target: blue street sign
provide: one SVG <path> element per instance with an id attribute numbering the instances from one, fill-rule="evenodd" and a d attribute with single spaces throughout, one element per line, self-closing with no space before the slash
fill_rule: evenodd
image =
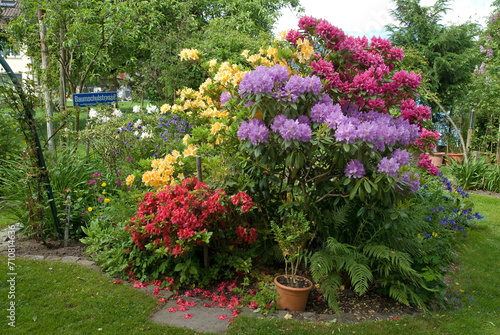
<path id="1" fill-rule="evenodd" d="M 100 104 L 109 104 L 118 102 L 117 97 L 117 92 L 99 92 L 96 93 L 73 94 L 73 106 L 78 107 L 82 107 L 95 105 Z"/>

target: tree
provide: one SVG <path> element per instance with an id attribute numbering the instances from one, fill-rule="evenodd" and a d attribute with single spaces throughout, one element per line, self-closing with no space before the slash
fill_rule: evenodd
<path id="1" fill-rule="evenodd" d="M 493 8 L 492 13 L 486 27 L 479 40 L 479 45 L 477 49 L 481 54 L 482 65 L 476 67 L 468 96 L 468 105 L 476 110 L 477 114 L 477 118 L 476 133 L 479 134 L 475 145 L 478 150 L 494 152 L 496 146 L 496 160 L 500 163 L 500 114 L 499 110 L 500 102 L 500 62 L 496 54 L 500 45 L 500 1 L 496 0 L 493 4 Z"/>
<path id="2" fill-rule="evenodd" d="M 397 23 L 386 26 L 392 43 L 396 45 L 403 46 L 405 50 L 409 49 L 421 59 L 420 68 L 414 70 L 421 73 L 431 95 L 435 95 L 446 111 L 451 111 L 452 117 L 458 118 L 463 132 L 468 116 L 468 110 L 464 110 L 463 100 L 465 99 L 475 66 L 479 63 L 479 54 L 477 50 L 477 37 L 480 31 L 480 26 L 469 22 L 459 25 L 444 26 L 440 23 L 442 16 L 447 12 L 450 0 L 437 0 L 433 6 L 420 6 L 420 0 L 394 0 L 396 7 L 391 13 Z M 448 135 L 453 133 L 451 126 L 445 119 L 437 103 L 428 94 L 421 94 L 421 102 L 430 106 L 433 111 L 433 120 L 441 124 L 442 130 L 446 130 Z"/>

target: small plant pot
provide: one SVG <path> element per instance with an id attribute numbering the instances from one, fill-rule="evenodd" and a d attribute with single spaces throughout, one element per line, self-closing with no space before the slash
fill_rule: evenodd
<path id="1" fill-rule="evenodd" d="M 285 277 L 285 275 L 282 275 L 275 277 L 274 282 L 276 284 L 277 292 L 279 296 L 278 304 L 280 307 L 280 309 L 287 309 L 293 311 L 304 311 L 306 306 L 309 294 L 314 284 L 308 279 L 303 277 L 297 276 L 297 278 L 302 278 L 308 282 L 309 286 L 302 288 L 297 288 L 289 287 L 278 282 L 279 278 Z"/>

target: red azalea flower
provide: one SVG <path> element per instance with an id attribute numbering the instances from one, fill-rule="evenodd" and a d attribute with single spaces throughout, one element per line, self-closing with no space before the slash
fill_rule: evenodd
<path id="1" fill-rule="evenodd" d="M 118 284 L 122 282 L 124 280 L 118 279 L 114 281 L 113 284 Z"/>
<path id="2" fill-rule="evenodd" d="M 227 315 L 223 314 L 224 315 L 221 315 L 217 318 L 220 320 L 226 320 L 227 319 Z"/>
<path id="3" fill-rule="evenodd" d="M 162 298 L 158 299 L 158 302 L 166 302 L 166 299 L 165 298 Z"/>
<path id="4" fill-rule="evenodd" d="M 192 315 L 188 313 L 189 314 L 185 314 L 184 317 L 184 319 L 192 319 L 193 315 Z"/>

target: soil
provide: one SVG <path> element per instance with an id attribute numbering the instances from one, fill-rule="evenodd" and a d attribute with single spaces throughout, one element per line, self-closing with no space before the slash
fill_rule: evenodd
<path id="1" fill-rule="evenodd" d="M 84 253 L 85 251 L 85 245 L 79 241 L 75 240 L 69 240 L 67 247 L 64 247 L 64 242 L 60 241 L 48 240 L 43 244 L 27 237 L 26 236 L 17 234 L 15 243 L 16 253 L 16 257 L 23 257 L 29 255 L 56 256 L 62 257 L 67 256 L 74 256 L 82 258 L 86 258 Z M 4 255 L 8 251 L 2 251 L 0 255 Z"/>
<path id="2" fill-rule="evenodd" d="M 305 288 L 310 286 L 311 284 L 311 282 L 306 279 L 302 277 L 297 276 L 296 279 L 296 283 L 290 282 L 290 284 L 285 276 L 282 276 L 277 278 L 277 280 L 281 285 L 293 288 Z"/>

